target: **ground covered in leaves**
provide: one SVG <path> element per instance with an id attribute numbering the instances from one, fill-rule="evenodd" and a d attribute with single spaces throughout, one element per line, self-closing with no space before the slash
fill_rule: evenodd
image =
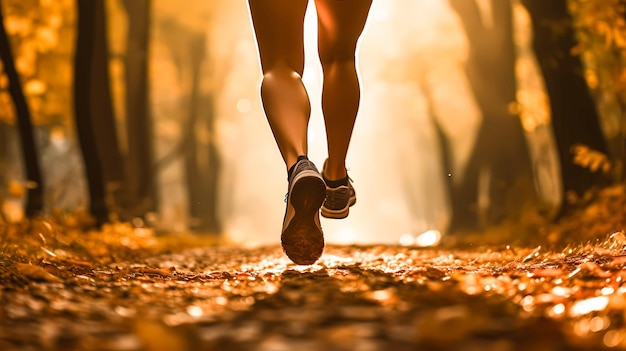
<path id="1" fill-rule="evenodd" d="M 276 246 L 249 249 L 215 244 L 209 240 L 188 236 L 158 235 L 147 229 L 125 224 L 108 225 L 100 231 L 89 232 L 48 219 L 0 225 L 0 350 L 435 350 L 581 350 L 626 349 L 626 235 L 621 229 L 592 239 L 556 246 L 548 242 L 573 230 L 576 220 L 580 230 L 588 230 L 580 213 L 557 226 L 546 227 L 546 246 L 513 244 L 457 245 L 428 249 L 396 246 L 330 246 L 317 264 L 305 267 L 293 265 Z M 614 213 L 596 202 L 591 212 L 603 228 L 623 214 L 623 207 Z"/>

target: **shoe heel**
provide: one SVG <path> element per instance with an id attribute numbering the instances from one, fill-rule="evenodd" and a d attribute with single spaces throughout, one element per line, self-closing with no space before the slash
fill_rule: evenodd
<path id="1" fill-rule="evenodd" d="M 305 177 L 298 180 L 293 186 L 291 198 L 292 205 L 297 212 L 303 211 L 306 213 L 311 213 L 319 210 L 325 200 L 326 192 L 326 188 L 324 182 L 318 177 Z"/>

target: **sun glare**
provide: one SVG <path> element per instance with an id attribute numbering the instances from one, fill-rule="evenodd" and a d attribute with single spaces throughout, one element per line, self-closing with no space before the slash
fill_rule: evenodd
<path id="1" fill-rule="evenodd" d="M 597 311 L 601 311 L 605 309 L 608 305 L 609 301 L 608 297 L 604 296 L 599 296 L 576 302 L 571 308 L 570 313 L 572 317 L 585 315 L 592 312 Z"/>
<path id="2" fill-rule="evenodd" d="M 438 245 L 441 239 L 441 234 L 439 231 L 435 230 L 429 230 L 415 237 L 415 243 L 417 246 L 426 247 L 433 246 Z"/>
<path id="3" fill-rule="evenodd" d="M 356 61 L 361 87 L 361 98 L 358 115 L 345 164 L 357 190 L 358 204 L 350 209 L 349 218 L 339 221 L 321 221 L 327 243 L 385 243 L 409 246 L 435 246 L 447 231 L 451 215 L 450 200 L 446 188 L 451 173 L 453 180 L 462 179 L 475 142 L 482 118 L 464 69 L 468 54 L 468 41 L 459 17 L 446 1 L 432 0 L 408 1 L 387 0 L 373 2 L 365 29 L 358 45 Z M 237 233 L 236 242 L 263 244 L 275 242 L 275 233 L 279 233 L 284 209 L 282 198 L 286 187 L 283 165 L 260 101 L 258 88 L 261 78 L 253 31 L 248 16 L 243 16 L 232 31 L 226 31 L 231 37 L 218 38 L 222 43 L 239 42 L 234 54 L 223 48 L 219 51 L 224 67 L 237 67 L 229 71 L 219 95 L 216 133 L 224 166 L 221 204 L 225 233 Z M 314 1 L 309 1 L 304 24 L 305 67 L 302 77 L 311 105 L 308 135 L 308 156 L 320 168 L 328 154 L 321 98 L 323 75 L 317 51 L 318 25 Z M 542 87 L 537 82 L 527 79 L 521 89 L 519 105 L 515 105 L 516 111 L 533 117 L 526 126 L 529 133 L 545 132 L 545 115 L 540 111 L 530 110 L 527 104 L 535 104 L 543 96 L 535 92 Z M 443 153 L 438 127 L 450 141 L 450 169 L 441 168 Z M 263 168 L 264 173 L 251 179 L 240 165 Z M 527 60 L 518 67 L 519 73 L 536 73 L 533 61 Z M 552 195 L 558 187 L 544 180 L 541 190 Z M 491 15 L 488 6 L 482 9 L 487 22 Z M 541 150 L 540 144 L 530 143 L 532 150 Z M 557 202 L 558 197 L 554 194 L 547 203 Z"/>

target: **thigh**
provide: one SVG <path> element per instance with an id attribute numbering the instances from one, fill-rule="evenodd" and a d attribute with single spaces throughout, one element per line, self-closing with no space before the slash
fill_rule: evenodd
<path id="1" fill-rule="evenodd" d="M 364 28 L 372 2 L 372 0 L 315 0 L 318 18 L 318 42 L 320 58 L 323 62 L 327 60 L 350 59 L 354 57 L 357 42 Z"/>
<path id="2" fill-rule="evenodd" d="M 248 0 L 249 7 L 257 41 L 262 69 L 265 73 L 277 65 L 286 65 L 301 75 L 304 67 L 303 22 L 308 0 Z"/>

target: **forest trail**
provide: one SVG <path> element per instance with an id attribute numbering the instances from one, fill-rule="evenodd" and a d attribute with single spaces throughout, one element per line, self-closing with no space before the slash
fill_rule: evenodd
<path id="1" fill-rule="evenodd" d="M 0 300 L 0 350 L 397 350 L 595 350 L 626 347 L 625 331 L 626 285 L 626 236 L 620 231 L 593 245 L 580 245 L 553 251 L 538 247 L 493 246 L 464 249 L 425 249 L 396 246 L 329 246 L 318 263 L 311 266 L 294 266 L 278 247 L 241 248 L 195 242 L 157 235 L 122 224 L 110 226 L 101 232 L 53 231 L 49 222 L 33 221 L 24 231 L 38 234 L 17 236 L 18 231 L 3 228 L 3 254 L 0 258 Z"/>

